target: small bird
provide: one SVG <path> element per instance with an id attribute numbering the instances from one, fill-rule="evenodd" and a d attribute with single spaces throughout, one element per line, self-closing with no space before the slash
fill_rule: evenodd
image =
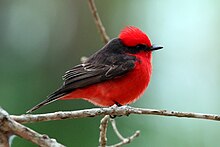
<path id="1" fill-rule="evenodd" d="M 141 96 L 148 85 L 151 77 L 152 71 L 152 51 L 164 48 L 158 45 L 152 45 L 150 40 L 147 35 L 138 28 L 133 26 L 126 26 L 120 33 L 118 37 L 111 40 L 102 48 L 92 55 L 83 63 L 75 66 L 71 69 L 67 71 L 63 77 L 64 82 L 62 86 L 54 92 L 48 96 L 48 98 L 32 108 L 26 112 L 29 113 L 41 107 L 57 100 L 63 100 L 76 99 L 80 98 L 88 101 L 98 106 L 111 106 L 115 104 L 119 106 L 126 105 L 131 103 L 135 101 Z"/>

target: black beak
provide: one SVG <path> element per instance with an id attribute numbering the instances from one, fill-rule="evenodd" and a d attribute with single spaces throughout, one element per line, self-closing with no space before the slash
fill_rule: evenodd
<path id="1" fill-rule="evenodd" d="M 158 50 L 163 48 L 163 46 L 159 45 L 152 45 L 150 49 L 151 51 Z"/>

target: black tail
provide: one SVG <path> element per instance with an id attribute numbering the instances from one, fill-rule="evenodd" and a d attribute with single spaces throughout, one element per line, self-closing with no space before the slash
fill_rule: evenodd
<path id="1" fill-rule="evenodd" d="M 49 95 L 47 99 L 38 104 L 26 112 L 26 113 L 30 113 L 40 108 L 41 107 L 53 102 L 57 100 L 61 97 L 65 95 L 65 93 L 58 94 L 58 90 L 57 92 L 52 93 L 54 94 Z"/>

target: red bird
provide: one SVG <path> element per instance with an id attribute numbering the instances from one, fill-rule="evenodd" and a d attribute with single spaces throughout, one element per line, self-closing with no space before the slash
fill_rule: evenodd
<path id="1" fill-rule="evenodd" d="M 151 77 L 152 71 L 152 51 L 164 48 L 160 46 L 152 45 L 150 40 L 146 34 L 139 29 L 133 26 L 130 26 L 123 29 L 119 35 L 119 37 L 111 40 L 101 49 L 87 59 L 85 63 L 77 65 L 70 70 L 67 71 L 63 77 L 64 82 L 62 86 L 57 90 L 47 97 L 48 98 L 31 109 L 27 113 L 31 112 L 37 109 L 54 101 L 59 100 L 65 100 L 81 98 L 99 106 L 111 106 L 115 104 L 119 106 L 129 104 L 137 100 L 141 96 L 148 85 Z"/>

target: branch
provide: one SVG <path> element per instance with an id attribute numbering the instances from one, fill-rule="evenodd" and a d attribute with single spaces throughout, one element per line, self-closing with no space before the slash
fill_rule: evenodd
<path id="1" fill-rule="evenodd" d="M 112 125 L 114 131 L 120 140 L 124 140 L 125 139 L 120 133 L 117 128 L 115 119 L 110 119 L 110 121 Z"/>
<path id="2" fill-rule="evenodd" d="M 108 122 L 109 116 L 110 115 L 105 115 L 101 120 L 99 130 L 100 128 L 100 138 L 99 139 L 100 147 L 106 147 L 107 139 L 106 135 Z"/>
<path id="3" fill-rule="evenodd" d="M 88 0 L 88 3 L 92 14 L 98 29 L 100 33 L 102 39 L 104 43 L 107 43 L 109 40 L 109 38 L 102 23 L 98 13 L 97 10 L 96 6 L 94 2 L 94 0 Z"/>
<path id="4" fill-rule="evenodd" d="M 9 142 L 10 134 L 9 136 L 8 132 L 4 131 L 1 129 L 0 130 L 0 147 L 9 147 L 10 145 L 9 146 Z"/>
<path id="5" fill-rule="evenodd" d="M 47 136 L 46 135 L 42 135 L 29 128 L 26 127 L 13 120 L 13 119 L 9 117 L 8 113 L 1 108 L 0 109 L 0 125 L 1 123 L 0 133 L 2 144 L 0 141 L 0 146 L 9 146 L 8 139 L 9 141 L 9 134 L 12 135 L 14 134 L 19 136 L 36 144 L 43 147 L 52 147 L 50 146 L 59 147 L 64 147 L 64 146 L 58 143 L 57 143 L 55 139 L 51 139 Z M 7 140 L 7 144 L 6 142 Z"/>
<path id="6" fill-rule="evenodd" d="M 127 138 L 125 138 L 120 142 L 114 145 L 108 147 L 119 147 L 123 145 L 131 143 L 134 139 L 140 135 L 140 131 L 136 131 L 133 135 Z"/>
<path id="7" fill-rule="evenodd" d="M 137 131 L 131 136 L 127 138 L 124 138 L 120 133 L 117 128 L 115 119 L 110 119 L 110 121 L 112 125 L 114 131 L 118 137 L 118 138 L 122 141 L 114 145 L 110 146 L 111 147 L 119 147 L 123 145 L 131 143 L 134 139 L 140 135 L 140 131 L 139 130 Z"/>
<path id="8" fill-rule="evenodd" d="M 183 112 L 164 110 L 148 109 L 142 108 L 138 108 L 127 106 L 122 106 L 120 107 L 98 108 L 87 109 L 74 111 L 58 112 L 43 114 L 29 114 L 17 116 L 13 115 L 9 116 L 16 121 L 20 123 L 28 123 L 39 122 L 55 120 L 71 119 L 80 118 L 90 117 L 108 115 L 122 115 L 126 116 L 130 114 L 152 115 L 168 116 L 179 117 L 191 118 L 202 119 L 218 121 L 220 121 L 220 115 L 208 114 L 189 112 Z"/>

